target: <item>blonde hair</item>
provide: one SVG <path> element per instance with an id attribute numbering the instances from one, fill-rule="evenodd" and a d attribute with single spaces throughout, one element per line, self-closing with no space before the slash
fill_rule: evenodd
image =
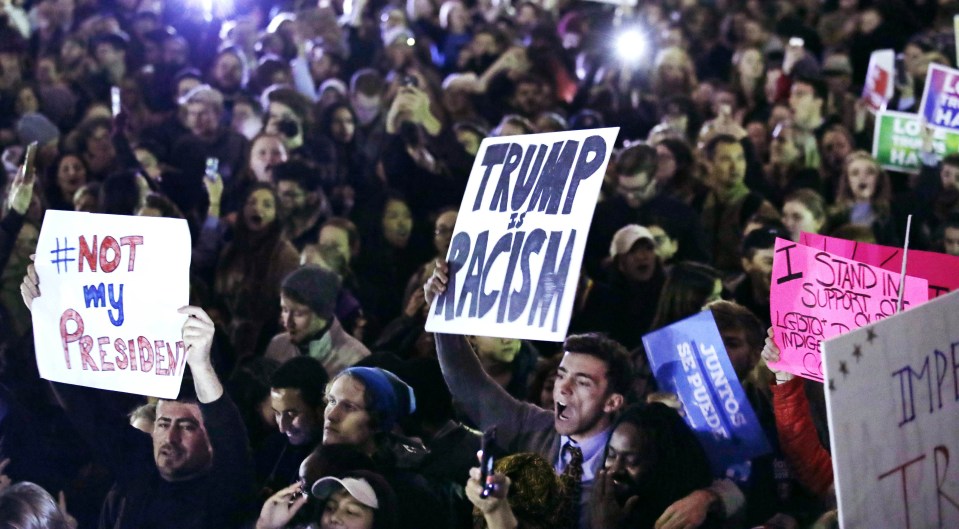
<path id="1" fill-rule="evenodd" d="M 838 205 L 845 207 L 850 206 L 855 202 L 848 180 L 850 167 L 854 162 L 862 160 L 867 161 L 873 165 L 877 171 L 876 187 L 870 199 L 870 204 L 878 215 L 889 214 L 891 201 L 891 181 L 888 175 L 871 154 L 863 150 L 855 150 L 844 159 L 842 177 L 839 182 L 836 201 Z"/>

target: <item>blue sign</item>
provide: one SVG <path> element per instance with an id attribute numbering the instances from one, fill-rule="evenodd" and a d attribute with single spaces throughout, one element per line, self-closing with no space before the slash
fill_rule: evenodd
<path id="1" fill-rule="evenodd" d="M 730 467 L 770 452 L 769 444 L 731 364 L 711 312 L 705 311 L 644 336 L 643 341 L 653 374 L 661 390 L 676 394 L 683 406 L 687 423 L 697 436 L 709 459 L 715 476 L 725 476 Z"/>

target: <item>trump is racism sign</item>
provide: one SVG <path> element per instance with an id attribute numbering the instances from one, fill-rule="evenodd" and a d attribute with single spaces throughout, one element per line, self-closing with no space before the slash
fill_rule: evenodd
<path id="1" fill-rule="evenodd" d="M 618 131 L 615 127 L 602 129 L 494 138 L 488 138 L 482 143 L 470 176 L 447 257 L 450 277 L 446 292 L 435 299 L 426 326 L 427 331 L 553 341 L 562 341 L 565 337 L 573 307 L 589 226 Z"/>

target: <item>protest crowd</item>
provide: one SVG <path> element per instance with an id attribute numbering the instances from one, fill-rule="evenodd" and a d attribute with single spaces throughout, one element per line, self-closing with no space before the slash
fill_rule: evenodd
<path id="1" fill-rule="evenodd" d="M 642 0 L 637 2 L 457 0 L 0 0 L 0 146 L 3 166 L 0 252 L 0 527 L 159 528 L 509 528 L 649 529 L 839 527 L 823 384 L 767 367 L 781 352 L 771 338 L 770 293 L 776 238 L 798 241 L 801 232 L 902 247 L 910 214 L 909 248 L 959 256 L 959 153 L 938 148 L 933 129 L 923 122 L 911 146 L 912 166 L 893 168 L 873 150 L 877 113 L 861 95 L 876 80 L 867 75 L 872 51 L 895 50 L 894 90 L 881 110 L 917 113 L 930 65 L 954 66 L 957 0 Z M 564 343 L 426 332 L 430 304 L 451 282 L 447 256 L 472 168 L 484 138 L 605 128 L 620 128 L 588 234 L 568 336 Z M 185 219 L 192 237 L 189 302 L 180 314 L 188 367 L 176 401 L 43 381 L 38 372 L 30 310 L 33 301 L 48 294 L 32 263 L 45 213 L 57 210 Z M 712 311 L 730 362 L 771 448 L 769 453 L 718 472 L 682 415 L 682 403 L 654 380 L 641 337 L 704 310 Z M 495 455 L 489 474 L 476 457 L 487 431 L 484 456 Z M 26 146 L 37 142 L 35 163 L 25 169 Z"/>

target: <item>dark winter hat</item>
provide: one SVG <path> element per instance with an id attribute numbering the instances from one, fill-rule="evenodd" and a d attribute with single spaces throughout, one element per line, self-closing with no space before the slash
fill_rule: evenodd
<path id="1" fill-rule="evenodd" d="M 16 124 L 16 130 L 20 139 L 23 144 L 28 144 L 35 141 L 42 146 L 49 142 L 57 140 L 60 134 L 59 129 L 45 115 L 38 113 L 27 113 L 22 116 Z"/>
<path id="2" fill-rule="evenodd" d="M 335 306 L 341 283 L 339 277 L 334 273 L 316 265 L 306 265 L 290 273 L 283 281 L 281 287 L 281 292 L 288 297 L 299 303 L 306 304 L 319 318 L 328 319 L 333 317 Z"/>
<path id="3" fill-rule="evenodd" d="M 362 367 L 352 367 L 343 371 L 341 375 L 347 375 L 356 378 L 363 382 L 365 389 L 372 397 L 374 410 L 379 414 L 379 430 L 389 432 L 399 420 L 413 413 L 416 409 L 416 399 L 413 389 L 393 373 L 380 368 Z"/>

